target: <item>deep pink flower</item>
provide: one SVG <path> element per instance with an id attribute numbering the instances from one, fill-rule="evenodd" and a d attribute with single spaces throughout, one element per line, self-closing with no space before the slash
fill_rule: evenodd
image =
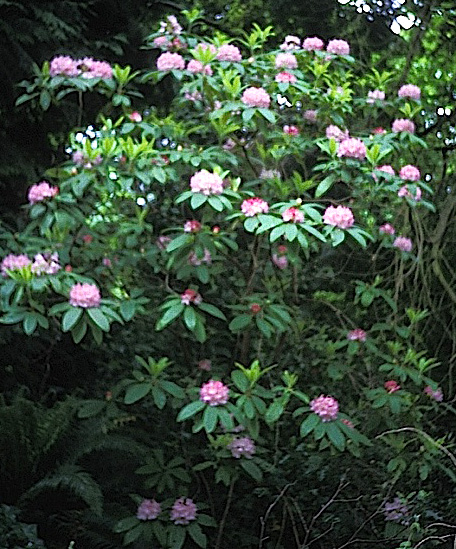
<path id="1" fill-rule="evenodd" d="M 267 213 L 269 209 L 268 203 L 262 199 L 258 197 L 255 197 L 244 200 L 241 205 L 241 210 L 243 214 L 247 217 L 252 217 L 258 214 L 263 213 Z"/>
<path id="2" fill-rule="evenodd" d="M 343 131 L 337 126 L 333 125 L 329 125 L 326 129 L 326 136 L 328 139 L 332 138 L 339 142 L 349 138 L 349 134 L 348 130 Z"/>
<path id="3" fill-rule="evenodd" d="M 161 512 L 161 507 L 159 503 L 154 500 L 144 499 L 138 507 L 136 516 L 140 520 L 154 520 L 158 517 Z"/>
<path id="4" fill-rule="evenodd" d="M 252 458 L 256 451 L 255 442 L 249 437 L 234 437 L 232 441 L 226 446 L 231 452 L 232 456 L 237 459 L 244 457 L 248 459 Z"/>
<path id="5" fill-rule="evenodd" d="M 31 186 L 28 192 L 28 199 L 30 204 L 34 204 L 38 202 L 42 201 L 48 198 L 54 198 L 58 193 L 60 189 L 56 186 L 50 186 L 48 182 L 43 181 L 39 183 Z"/>
<path id="6" fill-rule="evenodd" d="M 190 180 L 190 186 L 192 191 L 196 193 L 200 193 L 206 195 L 206 196 L 220 194 L 223 192 L 223 181 L 221 177 L 216 173 L 212 173 L 205 169 L 203 169 L 192 176 Z"/>
<path id="7" fill-rule="evenodd" d="M 349 138 L 343 140 L 339 145 L 337 153 L 338 157 L 343 158 L 341 157 L 355 158 L 361 160 L 366 159 L 366 147 L 363 142 L 359 139 L 355 138 Z"/>
<path id="8" fill-rule="evenodd" d="M 443 393 L 441 388 L 438 388 L 434 391 L 431 386 L 427 385 L 424 389 L 424 393 L 431 398 L 438 402 L 442 402 L 443 400 Z"/>
<path id="9" fill-rule="evenodd" d="M 33 273 L 39 276 L 43 274 L 55 274 L 61 269 L 61 265 L 59 263 L 59 257 L 57 252 L 51 253 L 39 253 L 34 256 L 34 261 L 32 265 L 31 269 Z"/>
<path id="10" fill-rule="evenodd" d="M 196 519 L 197 512 L 197 508 L 192 499 L 188 498 L 185 499 L 182 497 L 175 501 L 171 510 L 170 518 L 174 523 L 176 525 L 187 525 L 191 521 Z"/>
<path id="11" fill-rule="evenodd" d="M 2 276 L 7 277 L 8 275 L 8 271 L 16 271 L 28 266 L 32 263 L 28 256 L 24 254 L 17 255 L 9 254 L 2 260 L 1 267 Z"/>
<path id="12" fill-rule="evenodd" d="M 104 257 L 102 261 L 102 264 L 107 267 L 111 267 L 112 266 L 112 262 L 110 258 L 106 257 Z"/>
<path id="13" fill-rule="evenodd" d="M 402 251 L 406 252 L 410 252 L 412 249 L 413 244 L 412 243 L 411 239 L 401 236 L 397 236 L 399 237 L 396 237 L 393 243 L 393 247 L 395 247 Z"/>
<path id="14" fill-rule="evenodd" d="M 338 39 L 329 40 L 326 50 L 329 53 L 331 53 L 339 55 L 348 55 L 350 52 L 350 47 L 348 43 L 346 41 Z"/>
<path id="15" fill-rule="evenodd" d="M 242 55 L 238 47 L 234 46 L 230 44 L 224 44 L 218 48 L 217 57 L 218 60 L 223 61 L 234 62 L 238 62 L 242 61 Z"/>
<path id="16" fill-rule="evenodd" d="M 401 386 L 394 380 L 389 380 L 384 383 L 384 386 L 388 393 L 393 393 L 401 389 Z"/>
<path id="17" fill-rule="evenodd" d="M 304 220 L 304 214 L 302 211 L 295 207 L 291 207 L 282 212 L 282 218 L 284 222 L 302 223 Z"/>
<path id="18" fill-rule="evenodd" d="M 271 259 L 273 263 L 278 269 L 283 270 L 287 268 L 288 266 L 288 259 L 286 255 L 272 254 Z"/>
<path id="19" fill-rule="evenodd" d="M 185 222 L 184 227 L 184 232 L 191 233 L 196 233 L 200 231 L 201 229 L 201 223 L 198 221 L 193 219 Z"/>
<path id="20" fill-rule="evenodd" d="M 367 336 L 366 332 L 362 329 L 361 328 L 357 328 L 353 330 L 352 330 L 347 333 L 347 339 L 354 341 L 356 340 L 364 342 L 366 341 Z"/>
<path id="21" fill-rule="evenodd" d="M 258 303 L 252 303 L 249 308 L 251 313 L 254 315 L 258 314 L 262 309 L 261 305 Z"/>
<path id="22" fill-rule="evenodd" d="M 393 235 L 395 234 L 395 229 L 391 224 L 387 223 L 382 225 L 379 227 L 379 232 L 384 234 Z"/>
<path id="23" fill-rule="evenodd" d="M 321 417 L 322 421 L 325 422 L 333 421 L 337 419 L 339 408 L 338 401 L 334 398 L 330 396 L 326 396 L 322 394 L 318 397 L 314 399 L 310 402 L 310 409 L 316 414 Z"/>
<path id="24" fill-rule="evenodd" d="M 324 43 L 320 38 L 316 37 L 307 37 L 303 40 L 302 47 L 303 49 L 308 51 L 312 51 L 321 50 L 324 48 Z"/>
<path id="25" fill-rule="evenodd" d="M 279 73 L 275 76 L 275 81 L 279 83 L 294 83 L 298 80 L 294 74 L 284 71 Z"/>
<path id="26" fill-rule="evenodd" d="M 317 114 L 318 114 L 317 110 L 311 109 L 307 109 L 309 110 L 304 111 L 303 118 L 309 122 L 314 123 L 317 121 Z"/>
<path id="27" fill-rule="evenodd" d="M 421 176 L 420 171 L 418 168 L 413 165 L 407 165 L 403 167 L 402 167 L 399 173 L 399 177 L 404 180 L 412 181 L 416 181 L 420 180 Z"/>
<path id="28" fill-rule="evenodd" d="M 183 58 L 180 54 L 175 53 L 165 52 L 160 55 L 157 60 L 157 69 L 160 71 L 168 71 L 176 69 L 181 70 L 185 69 L 185 62 Z"/>
<path id="29" fill-rule="evenodd" d="M 195 59 L 193 59 L 188 62 L 186 69 L 193 74 L 202 73 L 209 76 L 213 74 L 211 67 L 208 65 L 204 65 L 199 61 Z"/>
<path id="30" fill-rule="evenodd" d="M 284 125 L 283 129 L 284 133 L 285 133 L 289 135 L 296 136 L 300 134 L 299 130 L 296 126 L 290 125 Z"/>
<path id="31" fill-rule="evenodd" d="M 372 130 L 373 134 L 381 135 L 387 133 L 385 129 L 382 127 L 377 127 Z"/>
<path id="32" fill-rule="evenodd" d="M 193 303 L 197 305 L 201 303 L 202 301 L 202 296 L 196 291 L 192 289 L 186 289 L 181 295 L 181 302 L 185 305 L 189 305 Z"/>
<path id="33" fill-rule="evenodd" d="M 128 115 L 130 120 L 133 122 L 137 122 L 138 123 L 142 121 L 142 117 L 140 113 L 138 111 L 134 111 Z"/>
<path id="34" fill-rule="evenodd" d="M 354 217 L 352 212 L 350 208 L 340 205 L 336 207 L 330 205 L 325 211 L 323 217 L 323 221 L 325 224 L 335 226 L 342 229 L 350 228 L 354 223 Z"/>
<path id="35" fill-rule="evenodd" d="M 395 119 L 392 125 L 392 131 L 395 133 L 403 132 L 414 133 L 415 131 L 415 125 L 412 120 L 406 119 Z"/>
<path id="36" fill-rule="evenodd" d="M 398 91 L 398 96 L 402 98 L 407 98 L 407 97 L 419 101 L 421 96 L 421 91 L 419 87 L 415 85 L 411 84 L 407 84 L 402 86 L 401 86 L 399 90 Z"/>
<path id="37" fill-rule="evenodd" d="M 201 386 L 200 391 L 200 400 L 206 403 L 210 406 L 214 406 L 223 405 L 227 403 L 229 398 L 229 388 L 220 381 L 211 380 Z"/>
<path id="38" fill-rule="evenodd" d="M 90 308 L 95 307 L 99 307 L 101 299 L 100 289 L 95 284 L 85 283 L 77 283 L 70 288 L 69 300 L 70 304 L 75 307 Z"/>
<path id="39" fill-rule="evenodd" d="M 244 104 L 251 107 L 268 108 L 270 104 L 271 100 L 269 95 L 263 88 L 259 87 L 249 87 L 244 91 L 242 95 L 241 100 Z"/>
<path id="40" fill-rule="evenodd" d="M 291 53 L 278 53 L 275 59 L 275 67 L 278 69 L 283 68 L 294 69 L 298 67 L 298 63 L 296 57 Z"/>
<path id="41" fill-rule="evenodd" d="M 377 89 L 376 90 L 370 91 L 368 92 L 368 96 L 366 100 L 366 102 L 371 104 L 376 102 L 374 101 L 383 101 L 385 98 L 385 92 Z"/>
<path id="42" fill-rule="evenodd" d="M 78 64 L 76 60 L 75 60 L 69 56 L 57 56 L 51 60 L 50 65 L 50 76 L 67 76 L 71 77 L 78 76 L 80 72 L 78 68 Z"/>

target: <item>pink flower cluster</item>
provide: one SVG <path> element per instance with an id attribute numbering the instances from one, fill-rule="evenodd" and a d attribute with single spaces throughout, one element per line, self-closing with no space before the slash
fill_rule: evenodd
<path id="1" fill-rule="evenodd" d="M 259 87 L 249 87 L 244 91 L 242 95 L 241 100 L 244 104 L 250 107 L 268 108 L 270 104 L 271 100 L 269 95 L 263 88 Z"/>
<path id="2" fill-rule="evenodd" d="M 208 65 L 203 65 L 203 63 L 195 59 L 193 59 L 188 62 L 187 67 L 186 67 L 189 72 L 193 74 L 201 73 L 209 76 L 213 74 L 213 72 L 210 66 Z"/>
<path id="3" fill-rule="evenodd" d="M 316 37 L 307 37 L 303 40 L 302 47 L 303 49 L 307 51 L 318 51 L 323 49 L 324 47 L 324 43 L 320 38 Z"/>
<path id="4" fill-rule="evenodd" d="M 182 70 L 185 68 L 185 63 L 184 59 L 180 54 L 168 52 L 165 52 L 160 55 L 157 60 L 157 68 L 159 71 Z"/>
<path id="5" fill-rule="evenodd" d="M 322 421 L 325 422 L 333 421 L 337 419 L 339 408 L 338 401 L 334 398 L 330 396 L 326 396 L 322 394 L 318 397 L 314 399 L 310 403 L 310 409 L 316 414 L 321 417 Z"/>
<path id="6" fill-rule="evenodd" d="M 244 457 L 248 459 L 252 458 L 256 451 L 256 448 L 253 440 L 249 437 L 236 437 L 226 446 L 231 452 L 232 456 L 237 459 Z"/>
<path id="7" fill-rule="evenodd" d="M 377 90 L 370 91 L 368 92 L 368 96 L 366 100 L 367 103 L 372 104 L 376 102 L 374 101 L 383 101 L 385 98 L 385 92 L 375 89 Z"/>
<path id="8" fill-rule="evenodd" d="M 379 232 L 383 234 L 394 235 L 395 233 L 395 229 L 391 224 L 387 223 L 382 225 L 379 227 Z"/>
<path id="9" fill-rule="evenodd" d="M 258 214 L 263 213 L 267 213 L 269 209 L 268 203 L 262 199 L 258 197 L 255 197 L 244 200 L 241 205 L 241 210 L 243 214 L 247 217 L 252 217 Z"/>
<path id="10" fill-rule="evenodd" d="M 411 239 L 401 236 L 397 236 L 399 237 L 396 237 L 393 243 L 393 247 L 405 252 L 411 252 L 413 244 L 412 243 Z"/>
<path id="11" fill-rule="evenodd" d="M 298 67 L 298 63 L 296 57 L 291 53 L 279 53 L 275 59 L 275 67 L 278 69 L 283 68 L 294 69 Z"/>
<path id="12" fill-rule="evenodd" d="M 347 333 L 347 339 L 353 341 L 357 340 L 360 341 L 365 342 L 367 337 L 366 331 L 360 328 L 357 328 L 352 330 Z"/>
<path id="13" fill-rule="evenodd" d="M 309 110 L 304 111 L 303 118 L 309 122 L 313 123 L 317 122 L 317 110 L 311 109 L 307 109 Z"/>
<path id="14" fill-rule="evenodd" d="M 73 59 L 69 56 L 57 56 L 51 60 L 50 67 L 50 76 L 62 76 L 75 77 L 80 76 L 87 79 L 96 78 L 108 79 L 112 78 L 113 72 L 111 65 L 107 62 L 94 60 L 93 58 L 89 57 L 77 60 Z"/>
<path id="15" fill-rule="evenodd" d="M 406 119 L 395 119 L 392 125 L 392 131 L 395 133 L 405 132 L 410 133 L 415 133 L 415 125 L 412 120 Z"/>
<path id="16" fill-rule="evenodd" d="M 95 284 L 85 283 L 77 283 L 70 288 L 69 301 L 71 306 L 77 307 L 88 308 L 95 307 L 99 307 L 101 299 L 100 289 Z"/>
<path id="17" fill-rule="evenodd" d="M 354 158 L 362 160 L 366 158 L 366 147 L 363 142 L 359 139 L 355 138 L 349 138 L 343 140 L 339 145 L 337 153 L 338 157 L 342 158 L 343 157 Z"/>
<path id="18" fill-rule="evenodd" d="M 204 194 L 205 196 L 221 194 L 223 191 L 223 181 L 221 177 L 216 173 L 212 173 L 205 169 L 203 169 L 192 176 L 190 180 L 190 185 L 192 192 Z"/>
<path id="19" fill-rule="evenodd" d="M 395 171 L 391 165 L 383 165 L 375 168 L 376 171 L 380 171 L 388 174 L 393 176 L 395 175 Z"/>
<path id="20" fill-rule="evenodd" d="M 17 255 L 12 254 L 8 254 L 2 261 L 1 266 L 1 270 L 2 276 L 7 277 L 8 275 L 8 271 L 17 271 L 22 269 L 28 266 L 32 263 L 30 259 L 27 255 L 23 254 Z"/>
<path id="21" fill-rule="evenodd" d="M 31 268 L 31 271 L 38 276 L 44 274 L 48 274 L 52 275 L 57 273 L 61 269 L 61 265 L 59 263 L 59 257 L 57 251 L 51 254 L 47 253 L 39 253 L 34 256 L 34 261 Z"/>
<path id="22" fill-rule="evenodd" d="M 229 388 L 220 381 L 211 380 L 201 386 L 200 391 L 200 400 L 212 406 L 224 405 L 228 402 L 229 394 Z"/>
<path id="23" fill-rule="evenodd" d="M 193 219 L 191 220 L 187 220 L 184 225 L 184 232 L 189 233 L 198 233 L 201 229 L 201 223 L 198 221 Z"/>
<path id="24" fill-rule="evenodd" d="M 230 44 L 227 44 L 220 46 L 217 52 L 217 56 L 216 56 L 219 61 L 236 62 L 242 61 L 242 55 L 238 47 L 234 46 Z"/>
<path id="25" fill-rule="evenodd" d="M 144 499 L 138 507 L 136 516 L 140 520 L 146 521 L 147 520 L 154 520 L 158 517 L 161 512 L 161 507 L 159 503 L 154 500 Z"/>
<path id="26" fill-rule="evenodd" d="M 282 218 L 284 222 L 302 223 L 304 220 L 304 214 L 302 211 L 295 207 L 290 207 L 285 210 L 282 214 Z"/>
<path id="27" fill-rule="evenodd" d="M 283 129 L 284 133 L 288 134 L 289 135 L 296 136 L 300 134 L 299 130 L 296 126 L 292 125 L 284 125 Z"/>
<path id="28" fill-rule="evenodd" d="M 420 180 L 421 177 L 420 170 L 416 167 L 412 165 L 407 165 L 403 167 L 402 167 L 399 173 L 399 177 L 404 180 L 412 181 L 416 181 Z"/>
<path id="29" fill-rule="evenodd" d="M 184 291 L 181 295 L 181 302 L 185 305 L 189 305 L 193 302 L 196 306 L 202 302 L 202 297 L 198 292 L 194 290 L 189 288 Z"/>
<path id="30" fill-rule="evenodd" d="M 188 257 L 188 263 L 193 266 L 199 266 L 203 264 L 208 264 L 209 266 L 212 262 L 212 259 L 210 251 L 206 248 L 205 247 L 204 252 L 202 257 L 198 257 L 198 256 L 195 251 L 190 252 L 189 256 Z"/>
<path id="31" fill-rule="evenodd" d="M 99 153 L 95 158 L 91 159 L 82 151 L 78 150 L 72 154 L 72 161 L 77 165 L 89 169 L 93 167 L 93 166 L 97 166 L 101 164 L 103 160 L 103 158 Z"/>
<path id="32" fill-rule="evenodd" d="M 417 202 L 421 200 L 422 194 L 421 188 L 420 187 L 416 187 L 415 194 L 413 195 L 406 184 L 399 189 L 398 193 L 398 197 L 403 198 L 408 198 L 413 200 Z"/>
<path id="33" fill-rule="evenodd" d="M 398 97 L 403 98 L 409 98 L 413 99 L 417 101 L 420 100 L 421 95 L 421 91 L 419 87 L 415 85 L 411 84 L 406 84 L 402 86 L 401 86 L 398 91 Z"/>
<path id="34" fill-rule="evenodd" d="M 351 227 L 354 223 L 354 217 L 352 212 L 350 208 L 340 205 L 336 207 L 330 205 L 325 211 L 323 217 L 323 221 L 325 224 L 334 226 L 342 229 L 346 229 Z"/>
<path id="35" fill-rule="evenodd" d="M 279 83 L 294 83 L 298 80 L 294 74 L 284 71 L 279 73 L 275 76 L 275 81 Z"/>
<path id="36" fill-rule="evenodd" d="M 290 35 L 286 36 L 284 41 L 282 45 L 281 43 L 280 49 L 285 50 L 289 50 L 298 49 L 300 48 L 300 44 L 301 42 L 299 37 L 293 35 Z"/>
<path id="37" fill-rule="evenodd" d="M 188 498 L 185 499 L 182 497 L 176 500 L 173 505 L 170 516 L 171 521 L 173 521 L 175 525 L 187 525 L 191 521 L 196 519 L 197 512 L 197 508 L 195 504 L 192 499 Z"/>
<path id="38" fill-rule="evenodd" d="M 28 192 L 28 199 L 30 204 L 34 204 L 38 202 L 42 201 L 48 198 L 52 198 L 56 196 L 59 191 L 59 187 L 49 185 L 49 182 L 43 181 L 39 183 L 31 186 Z"/>
<path id="39" fill-rule="evenodd" d="M 384 383 L 384 387 L 389 394 L 391 394 L 401 389 L 401 386 L 394 380 L 389 380 Z"/>
<path id="40" fill-rule="evenodd" d="M 164 33 L 169 32 L 175 35 L 177 35 L 181 34 L 182 30 L 182 28 L 177 19 L 175 15 L 171 15 L 167 17 L 166 21 L 161 21 L 160 24 L 160 32 Z"/>
<path id="41" fill-rule="evenodd" d="M 443 393 L 440 387 L 435 390 L 433 390 L 431 386 L 427 385 L 424 389 L 424 393 L 428 396 L 433 399 L 437 402 L 442 402 L 443 400 Z"/>
<path id="42" fill-rule="evenodd" d="M 349 138 L 349 134 L 348 130 L 345 130 L 345 131 L 334 125 L 329 125 L 326 129 L 326 137 L 329 139 L 333 138 L 334 139 L 338 142 L 340 142 L 344 140 Z"/>
<path id="43" fill-rule="evenodd" d="M 348 43 L 346 41 L 338 39 L 334 39 L 329 41 L 325 50 L 329 53 L 340 55 L 348 55 L 350 52 L 350 47 Z"/>

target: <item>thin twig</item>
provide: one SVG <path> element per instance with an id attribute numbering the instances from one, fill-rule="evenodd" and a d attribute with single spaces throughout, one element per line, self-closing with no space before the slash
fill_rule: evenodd
<path id="1" fill-rule="evenodd" d="M 276 497 L 275 499 L 268 508 L 265 513 L 264 517 L 260 517 L 261 526 L 259 542 L 259 549 L 263 548 L 263 542 L 268 538 L 263 536 L 264 534 L 267 521 L 273 509 L 284 495 L 289 488 L 294 485 L 298 481 L 295 481 L 286 485 Z"/>

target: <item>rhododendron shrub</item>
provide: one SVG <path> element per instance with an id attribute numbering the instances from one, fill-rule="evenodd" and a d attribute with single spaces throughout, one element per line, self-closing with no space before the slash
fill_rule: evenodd
<path id="1" fill-rule="evenodd" d="M 326 43 L 316 37 L 288 37 L 274 50 L 267 46 L 273 30 L 255 28 L 247 39 L 233 43 L 221 35 L 200 37 L 185 31 L 186 21 L 168 18 L 148 40 L 153 68 L 137 76 L 145 86 L 162 86 L 173 99 L 168 112 L 133 110 L 132 96 L 122 90 L 136 75 L 127 67 L 85 82 L 110 100 L 111 116 L 101 115 L 90 132 L 71 134 L 67 161 L 43 174 L 47 183 L 33 183 L 25 207 L 31 221 L 22 235 L 6 234 L 2 269 L 2 322 L 32 335 L 69 333 L 76 343 L 110 349 L 123 373 L 110 390 L 109 406 L 95 406 L 89 398 L 81 407 L 80 418 L 139 419 L 143 429 L 155 433 L 150 446 L 161 451 L 136 471 L 146 481 L 115 527 L 127 544 L 153 541 L 163 547 L 238 543 L 247 531 L 252 547 L 271 539 L 281 547 L 306 546 L 321 536 L 328 547 L 355 534 L 345 520 L 334 534 L 315 524 L 313 531 L 295 530 L 294 539 L 273 524 L 297 520 L 284 493 L 286 484 L 307 522 L 314 525 L 315 503 L 327 501 L 340 483 L 351 497 L 363 500 L 359 525 L 374 516 L 377 532 L 384 528 L 384 517 L 374 512 L 394 496 L 399 475 L 411 486 L 417 474 L 424 481 L 436 465 L 436 455 L 429 457 L 425 474 L 412 453 L 396 463 L 394 429 L 421 424 L 445 397 L 428 374 L 434 363 L 416 341 L 409 340 L 420 314 L 404 308 L 369 266 L 380 261 L 384 270 L 419 260 L 409 218 L 432 209 L 432 188 L 423 180 L 417 158 L 424 142 L 413 133 L 420 123 L 415 106 L 420 96 L 414 87 L 372 92 L 356 75 L 349 43 L 337 37 Z M 53 79 L 40 82 L 55 102 L 57 86 L 71 86 L 82 77 L 65 55 L 51 64 Z M 368 486 L 355 483 L 361 469 L 380 451 L 388 457 L 376 466 L 376 479 Z M 312 496 L 293 486 L 297 476 Z M 378 132 L 379 108 L 386 131 Z M 198 15 L 186 13 L 192 25 Z M 316 481 L 328 475 L 330 485 Z M 249 508 L 248 525 L 241 518 Z M 399 196 L 405 182 L 408 195 Z M 364 538 L 371 532 L 360 525 Z"/>

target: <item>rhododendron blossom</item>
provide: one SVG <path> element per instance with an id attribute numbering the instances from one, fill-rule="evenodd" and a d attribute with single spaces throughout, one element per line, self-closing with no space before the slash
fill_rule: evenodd
<path id="1" fill-rule="evenodd" d="M 314 399 L 310 403 L 310 407 L 311 411 L 320 416 L 323 422 L 327 422 L 336 420 L 338 415 L 339 407 L 337 400 L 331 396 L 326 396 L 322 394 L 318 397 Z"/>
<path id="2" fill-rule="evenodd" d="M 153 44 L 158 47 L 163 48 L 164 48 L 168 47 L 170 43 L 168 38 L 165 36 L 158 36 L 153 40 Z"/>
<path id="3" fill-rule="evenodd" d="M 271 259 L 271 260 L 276 267 L 281 270 L 286 269 L 288 266 L 288 259 L 286 255 L 272 254 Z"/>
<path id="4" fill-rule="evenodd" d="M 249 87 L 244 91 L 242 95 L 241 100 L 244 104 L 251 107 L 268 108 L 270 104 L 271 100 L 269 95 L 263 88 L 259 87 Z"/>
<path id="5" fill-rule="evenodd" d="M 393 176 L 395 175 L 395 171 L 391 165 L 384 165 L 380 166 L 374 168 L 376 169 L 374 170 L 383 172 Z"/>
<path id="6" fill-rule="evenodd" d="M 47 181 L 43 181 L 39 183 L 31 186 L 28 192 L 28 199 L 30 204 L 34 204 L 42 201 L 48 198 L 54 198 L 58 193 L 60 189 L 56 186 L 51 186 Z"/>
<path id="7" fill-rule="evenodd" d="M 420 180 L 421 177 L 420 170 L 416 167 L 412 165 L 407 165 L 403 167 L 402 167 L 399 173 L 399 177 L 404 180 L 412 181 L 416 181 Z"/>
<path id="8" fill-rule="evenodd" d="M 284 71 L 279 73 L 275 76 L 275 81 L 279 83 L 294 83 L 298 80 L 294 74 Z"/>
<path id="9" fill-rule="evenodd" d="M 16 271 L 20 270 L 25 267 L 29 266 L 32 262 L 28 256 L 24 254 L 17 255 L 9 254 L 2 260 L 1 267 L 2 276 L 6 277 L 9 274 L 8 271 Z"/>
<path id="10" fill-rule="evenodd" d="M 282 218 L 284 222 L 302 223 L 304 220 L 304 214 L 302 211 L 295 207 L 291 207 L 282 212 Z"/>
<path id="11" fill-rule="evenodd" d="M 61 269 L 61 265 L 59 263 L 59 257 L 57 252 L 51 253 L 39 253 L 34 256 L 34 261 L 31 267 L 31 271 L 35 274 L 39 276 L 43 274 L 48 274 L 52 275 L 57 273 Z"/>
<path id="12" fill-rule="evenodd" d="M 165 52 L 160 55 L 157 60 L 157 68 L 159 71 L 182 70 L 185 68 L 185 63 L 184 59 L 180 54 L 168 52 Z"/>
<path id="13" fill-rule="evenodd" d="M 242 61 L 242 55 L 238 47 L 230 44 L 227 44 L 220 46 L 217 52 L 217 59 L 221 61 L 238 62 Z"/>
<path id="14" fill-rule="evenodd" d="M 78 76 L 80 72 L 78 68 L 78 62 L 69 56 L 57 56 L 52 59 L 50 63 L 50 76 L 66 76 L 73 77 Z"/>
<path id="15" fill-rule="evenodd" d="M 403 198 L 407 198 L 415 200 L 416 202 L 420 201 L 422 196 L 422 192 L 420 187 L 416 187 L 415 194 L 414 194 L 409 190 L 408 186 L 405 185 L 400 188 L 398 192 L 398 197 Z"/>
<path id="16" fill-rule="evenodd" d="M 389 380 L 384 383 L 384 386 L 388 393 L 393 393 L 401 389 L 401 386 L 394 380 Z"/>
<path id="17" fill-rule="evenodd" d="M 252 217 L 258 214 L 263 213 L 267 213 L 269 209 L 268 203 L 262 199 L 258 197 L 255 197 L 244 200 L 241 205 L 241 210 L 243 214 L 247 217 Z"/>
<path id="18" fill-rule="evenodd" d="M 283 130 L 285 134 L 296 136 L 300 134 L 299 130 L 296 126 L 290 125 L 284 125 Z"/>
<path id="19" fill-rule="evenodd" d="M 379 232 L 383 234 L 394 235 L 395 233 L 395 229 L 391 224 L 387 223 L 382 225 L 379 227 Z"/>
<path id="20" fill-rule="evenodd" d="M 96 307 L 100 307 L 101 296 L 99 288 L 95 284 L 85 283 L 77 283 L 70 288 L 69 300 L 70 304 L 75 307 L 89 308 Z"/>
<path id="21" fill-rule="evenodd" d="M 193 59 L 188 62 L 186 69 L 190 72 L 195 74 L 200 73 L 202 73 L 209 76 L 213 74 L 211 67 L 208 65 L 204 65 L 199 61 L 195 59 Z"/>
<path id="22" fill-rule="evenodd" d="M 300 47 L 301 41 L 299 37 L 292 35 L 287 35 L 285 38 L 284 42 L 281 44 L 280 49 L 284 50 L 288 50 L 299 49 Z"/>
<path id="23" fill-rule="evenodd" d="M 346 229 L 351 227 L 354 223 L 354 217 L 352 212 L 350 208 L 340 205 L 336 207 L 330 205 L 325 211 L 323 217 L 323 221 L 325 224 L 334 226 L 342 229 Z"/>
<path id="24" fill-rule="evenodd" d="M 348 130 L 345 130 L 345 131 L 334 125 L 329 125 L 326 129 L 326 137 L 329 139 L 333 138 L 334 139 L 339 142 L 349 138 L 349 134 Z"/>
<path id="25" fill-rule="evenodd" d="M 162 235 L 158 237 L 155 243 L 157 247 L 161 250 L 165 250 L 167 246 L 171 241 L 172 240 L 171 237 L 164 235 Z"/>
<path id="26" fill-rule="evenodd" d="M 303 118 L 309 122 L 315 123 L 317 120 L 317 110 L 311 109 L 307 109 L 309 110 L 304 111 Z"/>
<path id="27" fill-rule="evenodd" d="M 258 303 L 252 303 L 249 308 L 251 313 L 254 315 L 258 314 L 262 309 L 261 305 Z"/>
<path id="28" fill-rule="evenodd" d="M 352 330 L 347 333 L 347 339 L 353 341 L 357 340 L 362 342 L 366 341 L 367 336 L 366 332 L 362 329 L 361 328 L 357 328 Z"/>
<path id="29" fill-rule="evenodd" d="M 400 498 L 396 497 L 392 502 L 385 502 L 384 509 L 385 521 L 391 521 L 400 523 L 406 525 L 409 523 L 410 511 L 407 505 L 402 502 Z"/>
<path id="30" fill-rule="evenodd" d="M 226 446 L 231 452 L 232 456 L 237 459 L 244 457 L 248 459 L 252 458 L 256 451 L 256 448 L 253 440 L 249 437 L 236 437 Z"/>
<path id="31" fill-rule="evenodd" d="M 90 57 L 87 57 L 78 61 L 78 67 L 81 72 L 81 77 L 87 79 L 96 78 L 100 78 L 105 79 L 112 78 L 113 72 L 112 68 L 110 64 L 104 61 L 97 61 Z"/>
<path id="32" fill-rule="evenodd" d="M 427 385 L 424 389 L 424 393 L 428 396 L 433 399 L 437 402 L 442 402 L 443 400 L 443 393 L 440 387 L 435 390 L 433 390 L 431 386 Z"/>
<path id="33" fill-rule="evenodd" d="M 205 169 L 203 169 L 192 176 L 190 180 L 190 186 L 192 191 L 196 193 L 200 193 L 207 196 L 221 194 L 223 191 L 223 181 L 221 177 L 216 173 L 212 173 Z"/>
<path id="34" fill-rule="evenodd" d="M 154 520 L 158 517 L 161 512 L 161 505 L 154 500 L 144 499 L 138 507 L 136 516 L 140 520 Z"/>
<path id="35" fill-rule="evenodd" d="M 275 59 L 275 67 L 279 69 L 279 68 L 283 68 L 294 69 L 298 67 L 298 63 L 296 57 L 291 53 L 278 53 Z"/>
<path id="36" fill-rule="evenodd" d="M 374 101 L 383 101 L 385 98 L 385 92 L 375 89 L 377 90 L 370 91 L 368 92 L 368 96 L 366 100 L 366 102 L 371 104 L 376 102 Z"/>
<path id="37" fill-rule="evenodd" d="M 395 133 L 406 132 L 411 133 L 415 133 L 415 125 L 412 120 L 406 119 L 395 119 L 392 125 L 392 131 Z"/>
<path id="38" fill-rule="evenodd" d="M 365 159 L 367 150 L 365 145 L 360 139 L 354 138 L 349 138 L 343 140 L 339 145 L 337 153 L 338 157 L 342 157 L 355 158 L 361 160 Z"/>
<path id="39" fill-rule="evenodd" d="M 201 303 L 202 301 L 202 297 L 198 292 L 194 290 L 189 288 L 184 291 L 181 295 L 181 303 L 185 305 L 189 305 L 193 303 L 197 305 Z"/>
<path id="40" fill-rule="evenodd" d="M 401 236 L 397 236 L 393 242 L 393 246 L 404 252 L 410 252 L 412 249 L 413 244 L 412 243 L 411 239 Z"/>
<path id="41" fill-rule="evenodd" d="M 406 84 L 402 86 L 401 86 L 398 91 L 398 97 L 403 98 L 410 98 L 419 101 L 421 96 L 421 91 L 419 87 L 415 85 L 411 84 Z"/>
<path id="42" fill-rule="evenodd" d="M 129 119 L 133 122 L 137 122 L 138 123 L 142 121 L 142 117 L 140 113 L 138 111 L 134 111 L 128 115 Z"/>
<path id="43" fill-rule="evenodd" d="M 350 47 L 349 45 L 346 41 L 338 39 L 333 39 L 328 42 L 326 50 L 329 53 L 340 55 L 348 55 L 350 52 Z"/>
<path id="44" fill-rule="evenodd" d="M 198 221 L 193 219 L 185 222 L 184 227 L 184 232 L 191 233 L 196 233 L 200 231 L 201 229 L 201 223 Z"/>
<path id="45" fill-rule="evenodd" d="M 324 41 L 317 37 L 307 37 L 303 40 L 302 47 L 303 49 L 307 51 L 315 51 L 322 50 L 324 47 Z"/>
<path id="46" fill-rule="evenodd" d="M 211 380 L 201 386 L 200 391 L 200 400 L 206 403 L 210 406 L 214 406 L 223 405 L 227 403 L 229 398 L 229 388 L 220 381 Z"/>
<path id="47" fill-rule="evenodd" d="M 185 499 L 182 497 L 176 500 L 173 505 L 171 510 L 170 517 L 171 521 L 176 525 L 187 525 L 191 521 L 196 519 L 197 512 L 197 508 L 192 499 L 188 498 Z"/>

